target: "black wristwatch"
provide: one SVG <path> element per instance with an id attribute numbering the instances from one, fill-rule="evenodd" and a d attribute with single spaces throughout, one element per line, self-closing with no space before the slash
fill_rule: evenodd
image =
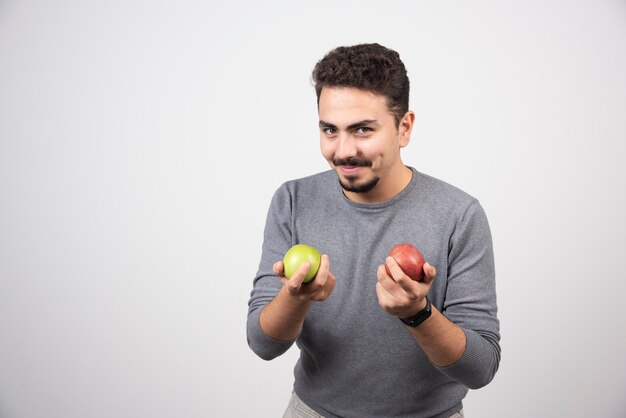
<path id="1" fill-rule="evenodd" d="M 431 307 L 431 303 L 427 295 L 425 298 L 427 303 L 425 308 L 417 313 L 415 316 L 408 318 L 398 318 L 406 325 L 412 327 L 416 327 L 424 321 L 431 316 L 432 311 Z"/>

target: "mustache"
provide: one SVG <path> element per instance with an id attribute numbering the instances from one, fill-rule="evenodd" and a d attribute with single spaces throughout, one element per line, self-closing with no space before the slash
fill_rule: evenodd
<path id="1" fill-rule="evenodd" d="M 351 157 L 347 159 L 333 159 L 333 164 L 336 166 L 345 166 L 366 167 L 371 167 L 372 165 L 372 161 L 364 159 L 352 157 Z"/>

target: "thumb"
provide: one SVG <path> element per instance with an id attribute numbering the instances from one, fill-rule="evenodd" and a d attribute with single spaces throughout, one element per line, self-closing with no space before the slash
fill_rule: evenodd
<path id="1" fill-rule="evenodd" d="M 424 273 L 424 277 L 423 282 L 426 284 L 430 284 L 434 279 L 436 275 L 436 268 L 428 263 L 425 263 L 423 267 Z"/>

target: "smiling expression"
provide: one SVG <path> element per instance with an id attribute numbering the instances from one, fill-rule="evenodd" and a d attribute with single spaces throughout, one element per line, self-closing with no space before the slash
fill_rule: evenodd
<path id="1" fill-rule="evenodd" d="M 408 144 L 414 119 L 414 112 L 407 112 L 398 125 L 388 107 L 386 98 L 368 91 L 349 87 L 324 87 L 321 92 L 319 102 L 320 147 L 322 154 L 336 173 L 346 196 L 352 200 L 363 203 L 381 202 L 390 199 L 406 187 L 412 176 L 411 170 L 404 165 L 400 156 L 400 149 Z"/>

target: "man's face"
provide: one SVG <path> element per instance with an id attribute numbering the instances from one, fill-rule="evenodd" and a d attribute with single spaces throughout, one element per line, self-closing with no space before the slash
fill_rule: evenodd
<path id="1" fill-rule="evenodd" d="M 319 100 L 319 109 L 320 145 L 322 154 L 338 175 L 339 181 L 347 196 L 353 200 L 365 202 L 385 201 L 398 193 L 406 184 L 397 186 L 407 174 L 407 170 L 400 158 L 400 149 L 408 143 L 414 116 L 410 111 L 405 115 L 398 129 L 394 116 L 390 111 L 385 97 L 366 91 L 354 88 L 325 88 L 321 92 Z"/>

